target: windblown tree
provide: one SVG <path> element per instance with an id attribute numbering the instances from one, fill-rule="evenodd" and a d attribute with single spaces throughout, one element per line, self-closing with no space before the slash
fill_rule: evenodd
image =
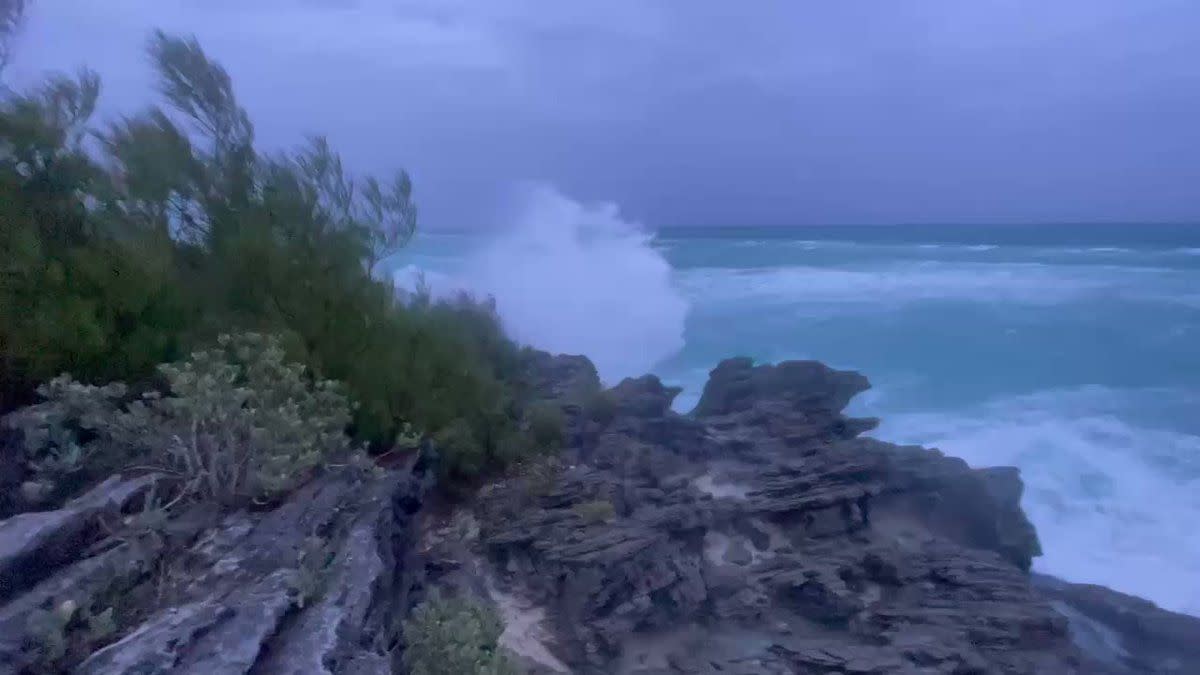
<path id="1" fill-rule="evenodd" d="M 7 66 L 11 59 L 12 47 L 12 41 L 23 21 L 26 8 L 27 0 L 0 0 L 0 73 Z"/>
<path id="2" fill-rule="evenodd" d="M 38 89 L 5 95 L 0 112 L 0 409 L 28 401 L 36 384 L 66 372 L 86 383 L 152 378 L 156 364 L 175 360 L 226 331 L 245 330 L 280 335 L 288 352 L 317 377 L 342 381 L 357 405 L 353 427 L 361 438 L 387 447 L 401 432 L 452 433 L 466 463 L 447 462 L 447 471 L 469 473 L 510 452 L 522 412 L 513 406 L 510 381 L 517 368 L 518 348 L 503 335 L 492 308 L 466 299 L 437 303 L 426 297 L 400 298 L 383 276 L 385 260 L 403 248 L 415 233 L 417 214 L 410 177 L 402 171 L 388 181 L 352 175 L 325 138 L 317 136 L 295 152 L 264 156 L 254 147 L 255 130 L 226 70 L 207 56 L 196 40 L 154 32 L 148 49 L 164 103 L 97 128 L 92 119 L 100 93 L 100 78 L 86 69 L 74 77 L 54 76 Z"/>

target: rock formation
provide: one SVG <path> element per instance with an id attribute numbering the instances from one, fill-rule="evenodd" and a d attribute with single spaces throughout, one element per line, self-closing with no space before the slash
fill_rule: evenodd
<path id="1" fill-rule="evenodd" d="M 1020 508 L 1022 484 L 1015 468 L 976 469 L 934 450 L 893 445 L 862 436 L 876 421 L 846 417 L 841 410 L 869 384 L 863 376 L 807 361 L 757 367 L 746 359 L 730 359 L 717 366 L 694 413 L 678 415 L 670 406 L 678 391 L 647 375 L 603 391 L 587 359 L 536 354 L 529 359 L 529 396 L 561 406 L 567 419 L 565 447 L 557 458 L 523 467 L 482 485 L 473 497 L 453 502 L 431 496 L 426 453 L 383 468 L 336 466 L 273 509 L 219 514 L 197 506 L 152 524 L 155 475 L 114 477 L 56 511 L 20 514 L 0 522 L 0 674 L 49 672 L 65 666 L 85 674 L 401 673 L 402 619 L 431 589 L 474 596 L 497 607 L 508 625 L 501 640 L 531 672 L 618 673 L 1181 673 L 1200 672 L 1200 622 L 1102 588 L 1068 584 L 1028 572 L 1039 550 L 1036 534 Z"/>

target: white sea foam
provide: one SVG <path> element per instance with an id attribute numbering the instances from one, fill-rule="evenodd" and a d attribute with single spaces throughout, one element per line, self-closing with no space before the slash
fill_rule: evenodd
<path id="1" fill-rule="evenodd" d="M 1000 302 L 1042 306 L 1087 299 L 1118 298 L 1195 306 L 1194 289 L 1195 275 L 1184 271 L 1136 267 L 1051 265 L 1038 263 L 975 263 L 924 261 L 887 263 L 854 267 L 789 266 L 751 269 L 695 268 L 680 272 L 680 284 L 693 299 L 720 302 L 759 301 L 763 302 L 836 305 L 848 310 L 900 306 L 911 302 L 938 301 Z"/>
<path id="2" fill-rule="evenodd" d="M 1132 392 L 1093 387 L 1001 399 L 973 409 L 943 413 L 883 414 L 884 424 L 874 435 L 887 440 L 935 446 L 976 466 L 1019 465 L 1026 487 L 1023 506 L 1038 530 L 1045 554 L 1035 561 L 1035 568 L 1077 582 L 1097 583 L 1147 598 L 1168 609 L 1200 615 L 1200 537 L 1196 537 L 1196 523 L 1200 521 L 1200 436 L 1145 425 L 1129 418 L 1137 397 L 1170 395 L 1163 392 Z"/>
<path id="3" fill-rule="evenodd" d="M 614 204 L 585 205 L 572 200 L 547 186 L 535 186 L 524 196 L 516 220 L 466 254 L 454 274 L 424 272 L 428 284 L 435 293 L 462 290 L 494 297 L 506 329 L 518 341 L 556 353 L 587 354 L 607 382 L 644 373 L 683 347 L 687 302 L 675 287 L 670 265 L 652 243 L 652 236 L 635 224 L 622 219 Z M 396 273 L 396 285 L 411 289 L 423 269 L 411 266 Z"/>

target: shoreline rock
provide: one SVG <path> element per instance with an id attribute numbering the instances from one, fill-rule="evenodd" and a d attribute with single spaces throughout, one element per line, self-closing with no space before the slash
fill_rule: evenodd
<path id="1" fill-rule="evenodd" d="M 496 606 L 509 625 L 501 640 L 532 673 L 831 673 L 1200 673 L 1200 619 L 1168 613 L 1139 598 L 1028 573 L 1040 542 L 1020 506 L 1023 486 L 1015 467 L 974 468 L 941 452 L 862 437 L 877 421 L 844 416 L 845 405 L 870 385 L 864 376 L 806 360 L 765 366 L 734 358 L 717 365 L 695 411 L 681 415 L 670 408 L 678 390 L 651 376 L 628 379 L 604 391 L 588 359 L 535 353 L 527 358 L 529 397 L 562 408 L 568 432 L 560 456 L 493 479 L 462 503 L 427 498 L 428 464 L 418 452 L 389 469 L 333 468 L 270 511 L 224 514 L 194 510 L 175 516 L 161 531 L 110 535 L 91 526 L 98 516 L 120 516 L 153 479 L 110 480 L 63 508 L 1 520 L 0 675 L 72 669 L 80 673 L 402 673 L 403 621 L 416 603 L 433 592 L 466 595 Z M 108 608 L 117 610 L 115 632 L 97 637 L 92 622 Z M 63 637 L 33 629 L 69 606 Z M 65 652 L 54 666 L 38 660 L 48 641 L 64 638 Z"/>

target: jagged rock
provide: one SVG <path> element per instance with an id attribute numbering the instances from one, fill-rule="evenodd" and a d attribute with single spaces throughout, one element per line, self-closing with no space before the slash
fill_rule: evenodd
<path id="1" fill-rule="evenodd" d="M 528 351 L 524 356 L 523 370 L 525 383 L 535 399 L 578 402 L 577 398 L 580 394 L 595 391 L 600 388 L 600 380 L 597 372 L 590 360 L 583 356 L 563 355 L 553 355 L 538 351 Z"/>
<path id="2" fill-rule="evenodd" d="M 145 542 L 123 542 L 111 548 L 61 570 L 0 608 L 0 673 L 14 673 L 26 671 L 40 662 L 39 637 L 31 632 L 30 628 L 37 613 L 60 607 L 67 603 L 83 608 L 94 607 L 99 599 L 118 597 L 143 581 L 149 574 L 162 549 Z"/>
<path id="3" fill-rule="evenodd" d="M 647 375 L 637 378 L 626 378 L 610 391 L 611 395 L 616 399 L 618 412 L 637 417 L 663 417 L 668 413 L 674 400 L 682 390 L 678 387 L 666 387 L 655 375 Z"/>
<path id="4" fill-rule="evenodd" d="M 1088 658 L 1089 672 L 1111 675 L 1131 675 L 1135 673 L 1200 673 L 1200 618 L 1165 611 L 1148 601 L 1094 585 L 1068 583 L 1047 575 L 1033 575 L 1034 586 L 1070 621 L 1072 638 Z"/>
<path id="5" fill-rule="evenodd" d="M 677 390 L 650 376 L 624 381 L 603 395 L 614 409 L 603 424 L 580 414 L 582 397 L 597 395 L 598 379 L 586 358 L 526 354 L 526 383 L 534 399 L 562 406 L 570 426 L 556 481 L 514 473 L 481 488 L 475 500 L 450 511 L 446 528 L 428 524 L 444 514 L 421 512 L 429 465 L 420 452 L 383 476 L 349 467 L 333 470 L 270 511 L 172 519 L 171 528 L 154 536 L 106 539 L 81 525 L 98 514 L 117 513 L 138 491 L 114 481 L 59 511 L 0 522 L 0 577 L 9 583 L 0 613 L 0 675 L 36 671 L 25 624 L 34 613 L 69 603 L 83 607 L 118 600 L 130 622 L 76 668 L 86 674 L 138 673 L 379 674 L 398 671 L 404 615 L 430 584 L 494 603 L 510 624 L 501 641 L 535 672 L 771 674 L 798 673 L 1183 673 L 1198 669 L 1199 622 L 1110 591 L 1028 576 L 1029 561 L 1039 553 L 1036 534 L 1020 508 L 1022 484 L 1015 468 L 977 469 L 937 451 L 858 437 L 875 422 L 844 417 L 842 409 L 867 384 L 864 377 L 805 361 L 762 367 L 738 358 L 718 366 L 693 417 L 669 409 Z M 33 571 L 28 560 L 53 561 Z"/>
<path id="6" fill-rule="evenodd" d="M 496 487 L 475 508 L 483 524 L 478 554 L 491 561 L 490 571 L 507 589 L 532 599 L 549 618 L 555 657 L 583 672 L 768 673 L 1077 672 L 1081 664 L 1062 616 L 1031 589 L 1025 569 L 1037 551 L 1036 535 L 1020 510 L 1021 482 L 1014 469 L 977 470 L 935 451 L 858 438 L 875 421 L 847 419 L 841 412 L 851 397 L 868 386 L 864 377 L 807 361 L 760 367 L 743 358 L 718 365 L 693 418 L 669 410 L 676 391 L 651 376 L 626 380 L 608 392 L 616 403 L 615 418 L 597 433 L 576 436 L 571 452 L 581 461 L 563 473 L 554 491 L 518 509 L 501 509 L 506 488 Z M 614 519 L 598 523 L 579 518 L 574 507 L 601 497 L 617 506 Z M 678 628 L 687 625 L 693 638 L 677 641 Z"/>
<path id="7" fill-rule="evenodd" d="M 78 558 L 90 544 L 104 536 L 100 521 L 104 516 L 113 517 L 152 486 L 159 479 L 155 474 L 130 479 L 110 478 L 58 510 L 19 514 L 0 522 L 0 601 L 45 577 L 58 566 Z"/>
<path id="8" fill-rule="evenodd" d="M 203 673 L 210 674 L 391 673 L 396 666 L 399 627 L 410 606 L 409 591 L 421 583 L 424 568 L 416 561 L 415 526 L 425 480 L 411 462 L 400 471 L 376 473 L 355 467 L 341 467 L 305 486 L 277 508 L 263 513 L 235 512 L 216 522 L 205 508 L 195 507 L 147 532 L 122 532 L 89 548 L 82 545 L 69 557 L 54 553 L 60 541 L 79 541 L 81 524 L 102 514 L 114 513 L 147 486 L 152 476 L 130 481 L 110 480 L 58 512 L 24 514 L 2 524 L 7 579 L 15 579 L 10 600 L 0 607 L 0 674 L 51 671 L 40 635 L 30 632 L 31 617 L 66 606 L 94 612 L 110 607 L 121 621 L 115 641 L 89 655 L 70 652 L 53 665 L 54 670 L 81 656 L 88 656 L 72 671 L 87 674 Z M 39 584 L 16 564 L 32 556 L 46 563 Z M 81 645 L 67 633 L 87 629 L 71 622 L 60 629 L 73 650 Z"/>
<path id="9" fill-rule="evenodd" d="M 182 581 L 179 598 L 119 641 L 92 655 L 77 670 L 87 674 L 212 673 L 342 673 L 334 664 L 354 664 L 359 672 L 390 672 L 397 627 L 408 607 L 408 593 L 420 568 L 412 562 L 413 497 L 421 482 L 415 477 L 392 473 L 383 478 L 372 478 L 347 469 L 307 485 L 282 506 L 258 520 L 243 513 L 226 519 L 222 526 L 200 539 L 191 550 L 193 568 Z"/>
<path id="10" fill-rule="evenodd" d="M 279 569 L 250 585 L 237 587 L 235 592 L 216 593 L 204 599 L 164 610 L 118 642 L 95 653 L 74 671 L 82 675 L 118 674 L 185 673 L 203 674 L 246 673 L 255 664 L 264 645 L 277 629 L 281 620 L 293 605 L 292 589 L 297 585 L 298 572 L 294 569 Z"/>
<path id="11" fill-rule="evenodd" d="M 854 396 L 868 389 L 870 385 L 865 377 L 856 372 L 835 370 L 815 361 L 786 361 L 774 366 L 765 365 L 755 366 L 750 358 L 741 357 L 724 360 L 711 373 L 700 400 L 693 413 L 698 416 L 724 415 L 748 409 L 757 399 L 784 399 L 799 408 L 818 409 L 840 412 Z"/>

